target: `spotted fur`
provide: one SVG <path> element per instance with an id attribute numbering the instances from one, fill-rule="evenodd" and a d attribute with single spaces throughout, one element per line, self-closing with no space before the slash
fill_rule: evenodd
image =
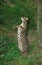
<path id="1" fill-rule="evenodd" d="M 27 18 L 25 17 L 23 17 L 21 18 L 22 22 L 18 28 L 18 35 L 17 33 L 18 41 L 18 46 L 21 52 L 23 52 L 27 51 L 28 47 L 28 42 L 26 34 L 27 26 Z"/>

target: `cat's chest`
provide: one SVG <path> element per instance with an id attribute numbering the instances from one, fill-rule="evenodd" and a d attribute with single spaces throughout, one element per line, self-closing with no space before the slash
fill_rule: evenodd
<path id="1" fill-rule="evenodd" d="M 20 26 L 18 28 L 18 34 L 21 34 L 23 30 L 23 28 L 24 27 Z"/>
<path id="2" fill-rule="evenodd" d="M 21 36 L 21 29 L 19 25 L 18 30 L 17 36 L 19 40 Z"/>

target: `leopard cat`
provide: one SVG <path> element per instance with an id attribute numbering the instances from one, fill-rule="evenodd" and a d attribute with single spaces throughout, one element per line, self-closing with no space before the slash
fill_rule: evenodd
<path id="1" fill-rule="evenodd" d="M 27 27 L 27 22 L 28 18 L 24 17 L 21 17 L 21 19 L 22 23 L 19 25 L 18 30 L 17 39 L 18 37 L 18 47 L 21 52 L 27 52 L 28 50 L 28 42 L 26 33 Z"/>

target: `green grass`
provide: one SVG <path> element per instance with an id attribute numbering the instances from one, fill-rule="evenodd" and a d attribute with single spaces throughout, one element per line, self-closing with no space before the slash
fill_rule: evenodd
<path id="1" fill-rule="evenodd" d="M 3 0 L 1 0 L 1 4 L 0 7 L 1 5 L 0 10 L 0 15 L 1 13 L 0 22 L 1 20 L 0 25 L 0 65 L 42 65 L 42 50 L 41 52 L 39 48 L 38 50 L 38 43 L 36 39 L 34 42 L 33 41 L 31 45 L 30 43 L 28 54 L 26 55 L 21 53 L 18 48 L 18 44 L 16 36 L 14 36 L 13 37 L 13 32 L 14 34 L 15 35 L 15 34 L 17 31 L 18 30 L 14 30 L 13 27 L 20 24 L 21 22 L 20 18 L 22 17 L 20 16 L 24 16 L 29 18 L 28 27 L 28 29 L 32 31 L 32 29 L 35 29 L 36 31 L 36 21 L 34 20 L 36 13 L 37 8 L 33 1 L 31 0 L 11 0 L 11 3 L 14 4 L 14 7 L 10 7 L 10 6 L 3 2 Z M 10 34 L 12 35 L 7 35 Z"/>
<path id="2" fill-rule="evenodd" d="M 23 54 L 21 54 L 18 48 L 17 38 L 16 40 L 14 37 L 8 36 L 4 34 L 2 35 L 0 35 L 0 49 L 1 53 L 0 58 L 1 56 L 1 60 L 0 64 L 3 65 L 40 65 L 38 64 L 42 65 L 41 63 L 42 63 L 40 60 L 42 57 L 42 52 L 38 53 L 39 52 L 34 52 L 38 49 L 39 50 L 37 47 L 37 41 L 36 41 L 30 45 L 29 49 L 30 49 L 27 55 Z M 39 59 L 38 60 L 38 58 L 39 58 Z"/>
<path id="3" fill-rule="evenodd" d="M 0 9 L 1 11 L 0 12 L 1 14 L 1 18 L 0 16 L 1 20 L 0 24 L 8 29 L 12 30 L 13 27 L 20 24 L 21 22 L 20 18 L 23 16 L 30 18 L 29 19 L 29 29 L 33 29 L 31 28 L 36 29 L 36 22 L 34 20 L 34 16 L 35 18 L 37 8 L 36 7 L 33 1 L 31 0 L 25 0 L 27 1 L 23 0 L 25 1 L 20 0 L 18 1 L 16 0 L 16 4 L 13 0 L 10 1 L 13 1 L 14 5 L 14 7 L 12 7 L 8 6 L 5 2 L 5 4 L 1 5 Z"/>

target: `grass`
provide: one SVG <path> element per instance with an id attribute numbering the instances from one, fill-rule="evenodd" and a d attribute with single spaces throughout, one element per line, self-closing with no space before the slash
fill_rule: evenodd
<path id="1" fill-rule="evenodd" d="M 31 0 L 25 0 L 27 1 L 23 0 L 24 1 L 20 0 L 18 2 L 17 0 L 15 4 L 14 2 L 14 1 L 12 2 L 16 5 L 13 6 L 15 7 L 11 7 L 9 6 L 5 3 L 1 5 L 0 9 L 1 11 L 0 10 L 1 16 L 0 18 L 1 20 L 0 24 L 6 28 L 12 30 L 13 26 L 18 25 L 21 23 L 20 19 L 23 15 L 24 16 L 29 18 L 29 29 L 34 28 L 32 29 L 36 29 L 36 21 L 35 23 L 34 19 L 36 12 L 36 8 L 37 10 L 36 6 L 35 6 L 33 1 Z M 30 6 L 30 4 L 31 4 L 31 5 Z M 12 1 L 12 0 L 11 0 L 11 1 Z"/>
<path id="2" fill-rule="evenodd" d="M 31 45 L 30 43 L 28 54 L 26 55 L 21 53 L 18 48 L 18 44 L 16 36 L 16 31 L 18 30 L 14 30 L 13 27 L 20 24 L 22 22 L 20 20 L 21 16 L 25 16 L 29 18 L 29 23 L 27 24 L 29 24 L 28 26 L 29 30 L 33 31 L 32 30 L 32 29 L 36 29 L 36 22 L 34 20 L 37 8 L 36 7 L 36 6 L 32 0 L 13 0 L 15 1 L 11 0 L 11 3 L 15 4 L 14 5 L 14 7 L 11 7 L 7 5 L 7 4 L 2 1 L 4 0 L 1 0 L 2 5 L 1 3 L 0 7 L 1 5 L 0 9 L 1 13 L 0 11 L 1 15 L 0 20 L 1 21 L 0 24 L 0 65 L 42 65 L 42 50 L 38 48 L 38 43 L 36 39 L 34 42 L 33 41 Z"/>
<path id="3" fill-rule="evenodd" d="M 1 51 L 0 57 L 1 59 L 0 64 L 3 65 L 42 65 L 42 52 L 39 52 L 39 49 L 37 47 L 38 43 L 37 45 L 37 41 L 36 41 L 30 45 L 28 54 L 27 55 L 23 54 L 21 54 L 18 48 L 17 38 L 16 40 L 14 37 L 8 36 L 5 34 L 2 35 L 0 35 L 0 53 Z"/>

